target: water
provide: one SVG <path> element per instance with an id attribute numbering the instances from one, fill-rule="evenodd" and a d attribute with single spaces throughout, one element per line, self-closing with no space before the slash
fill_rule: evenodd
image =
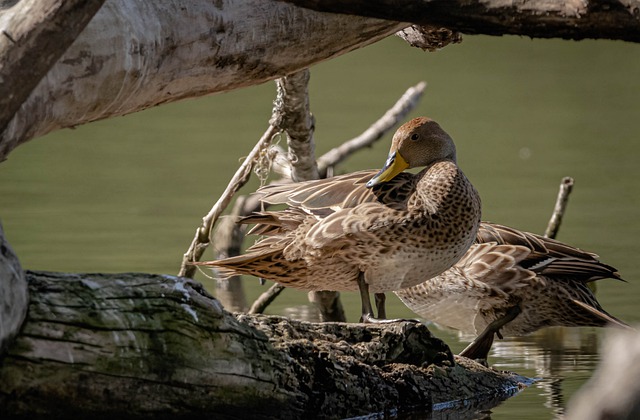
<path id="1" fill-rule="evenodd" d="M 599 284 L 598 299 L 612 314 L 634 324 L 640 321 L 638 267 L 634 260 L 640 251 L 638 136 L 637 122 L 640 115 L 640 45 L 603 41 L 532 40 L 514 37 L 466 37 L 463 44 L 426 54 L 393 38 L 312 68 L 311 105 L 316 118 L 316 138 L 318 155 L 361 132 L 399 98 L 406 88 L 424 79 L 429 83 L 425 97 L 411 116 L 428 115 L 437 119 L 456 141 L 460 165 L 482 194 L 484 219 L 535 232 L 543 232 L 553 207 L 561 177 L 569 175 L 577 180 L 558 239 L 598 253 L 602 260 L 618 268 L 628 283 L 605 280 Z M 271 83 L 234 92 L 168 105 L 131 115 L 57 132 L 17 148 L 0 167 L 0 214 L 7 236 L 26 268 L 78 272 L 140 271 L 175 274 L 198 225 L 235 171 L 239 158 L 247 153 L 265 130 L 275 89 Z M 587 329 L 549 330 L 535 336 L 495 343 L 490 364 L 540 379 L 535 385 L 491 410 L 491 418 L 554 419 L 577 389 L 589 378 L 598 360 L 601 332 Z M 340 166 L 339 172 L 381 166 L 388 150 L 388 137 Z M 304 293 L 287 289 L 268 312 L 297 316 L 310 312 Z M 350 321 L 358 319 L 359 301 L 357 294 L 345 293 L 342 298 Z M 457 352 L 469 342 L 454 332 L 435 330 Z M 267 288 L 250 279 L 244 281 L 248 302 Z M 413 316 L 394 298 L 388 303 L 390 316 Z M 212 290 L 213 282 L 200 274 L 199 278 Z M 258 186 L 254 179 L 247 192 Z"/>

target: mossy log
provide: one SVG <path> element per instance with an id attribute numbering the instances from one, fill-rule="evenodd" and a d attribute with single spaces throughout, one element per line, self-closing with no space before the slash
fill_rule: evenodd
<path id="1" fill-rule="evenodd" d="M 28 315 L 20 333 L 0 360 L 0 419 L 26 415 L 30 418 L 83 416 L 129 418 L 208 416 L 219 418 L 259 418 L 346 417 L 372 413 L 396 413 L 405 410 L 428 411 L 456 401 L 467 406 L 493 399 L 505 398 L 522 387 L 526 379 L 515 374 L 496 371 L 462 358 L 454 358 L 446 345 L 432 335 L 424 325 L 414 322 L 402 322 L 379 326 L 338 323 L 306 323 L 275 316 L 230 314 L 196 281 L 179 277 L 145 274 L 70 274 L 26 271 L 30 296 Z"/>

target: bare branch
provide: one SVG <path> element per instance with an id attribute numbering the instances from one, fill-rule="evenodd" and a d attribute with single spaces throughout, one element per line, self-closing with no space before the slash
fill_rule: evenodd
<path id="1" fill-rule="evenodd" d="M 279 132 L 279 128 L 270 125 L 261 138 L 246 158 L 229 183 L 227 187 L 219 199 L 203 219 L 201 226 L 197 228 L 194 238 L 188 250 L 183 256 L 181 267 L 179 272 L 179 276 L 193 278 L 196 270 L 195 266 L 188 263 L 198 261 L 210 243 L 210 233 L 216 221 L 229 204 L 237 190 L 248 181 L 253 167 L 260 153 L 264 151 L 275 135 Z"/>
<path id="2" fill-rule="evenodd" d="M 402 96 L 386 113 L 359 136 L 348 141 L 326 153 L 318 159 L 318 166 L 321 177 L 325 178 L 328 167 L 334 166 L 343 161 L 357 151 L 365 147 L 369 147 L 376 141 L 380 139 L 402 121 L 415 107 L 421 98 L 427 84 L 423 81 L 408 89 Z"/>
<path id="3" fill-rule="evenodd" d="M 255 300 L 248 312 L 250 314 L 258 314 L 263 313 L 266 308 L 274 301 L 285 288 L 286 287 L 278 283 L 274 283 L 266 292 L 262 293 L 256 301 Z"/>
<path id="4" fill-rule="evenodd" d="M 278 124 L 286 133 L 289 153 L 288 158 L 292 168 L 291 178 L 295 182 L 315 179 L 319 178 L 314 152 L 315 146 L 313 141 L 314 119 L 310 111 L 308 84 L 310 76 L 309 69 L 289 75 L 276 81 L 278 92 L 276 103 L 276 107 L 280 107 L 280 114 L 284 120 Z"/>
<path id="5" fill-rule="evenodd" d="M 467 34 L 501 35 L 510 34 L 542 38 L 583 39 L 587 38 L 623 40 L 633 42 L 640 42 L 640 0 L 623 0 L 619 1 L 601 0 L 578 0 L 560 1 L 538 0 L 511 1 L 495 0 L 421 0 L 285 0 L 296 5 L 318 11 L 372 17 L 416 24 L 441 26 Z"/>
<path id="6" fill-rule="evenodd" d="M 569 196 L 572 190 L 574 183 L 573 177 L 564 177 L 561 182 L 558 195 L 553 213 L 550 219 L 546 230 L 544 236 L 553 239 L 555 239 L 561 224 L 568 202 Z"/>

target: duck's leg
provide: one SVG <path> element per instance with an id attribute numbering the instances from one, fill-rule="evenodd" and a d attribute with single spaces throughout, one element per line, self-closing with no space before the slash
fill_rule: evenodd
<path id="1" fill-rule="evenodd" d="M 521 309 L 519 305 L 515 305 L 507 310 L 506 314 L 501 318 L 497 319 L 490 323 L 480 335 L 458 355 L 472 359 L 473 359 L 486 361 L 490 350 L 494 340 L 494 334 L 497 334 L 501 339 L 502 337 L 499 331 L 502 327 L 512 321 L 521 313 Z"/>
<path id="2" fill-rule="evenodd" d="M 386 319 L 386 305 L 385 307 L 386 298 L 385 293 L 375 293 L 374 295 L 375 303 L 377 311 L 378 319 Z"/>
<path id="3" fill-rule="evenodd" d="M 383 319 L 386 316 L 385 303 L 386 298 L 384 293 L 376 293 L 375 298 L 376 306 L 378 310 L 379 318 L 376 318 L 374 315 L 369 293 L 369 288 L 364 278 L 364 273 L 361 272 L 358 277 L 358 283 L 362 304 L 362 313 L 360 322 L 365 323 L 374 323 L 379 324 L 401 322 L 418 322 L 417 320 L 409 319 Z"/>
<path id="4" fill-rule="evenodd" d="M 357 280 L 361 298 L 362 305 L 362 309 L 360 321 L 362 323 L 374 323 L 378 320 L 374 316 L 369 294 L 369 288 L 364 278 L 364 273 L 360 272 Z"/>

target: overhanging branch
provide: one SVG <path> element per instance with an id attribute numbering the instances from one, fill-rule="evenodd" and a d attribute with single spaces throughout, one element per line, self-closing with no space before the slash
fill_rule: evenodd
<path id="1" fill-rule="evenodd" d="M 640 0 L 593 0 L 589 1 L 579 0 L 562 1 L 542 0 L 505 1 L 499 0 L 421 0 L 283 0 L 299 6 L 323 12 L 330 12 L 378 18 L 424 25 L 438 25 L 467 34 L 504 35 L 508 34 L 528 36 L 538 38 L 558 38 L 578 40 L 588 38 L 621 40 L 640 43 Z"/>

